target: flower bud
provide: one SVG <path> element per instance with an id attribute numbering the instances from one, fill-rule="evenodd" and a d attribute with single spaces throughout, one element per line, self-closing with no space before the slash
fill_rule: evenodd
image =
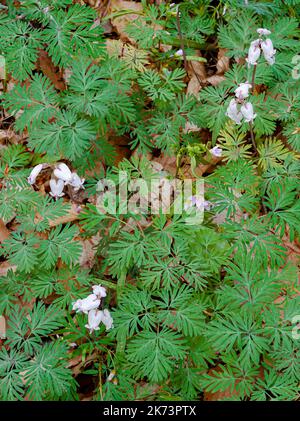
<path id="1" fill-rule="evenodd" d="M 32 170 L 28 178 L 27 179 L 28 183 L 32 185 L 36 182 L 36 179 L 39 174 L 43 168 L 43 164 L 37 164 Z"/>
<path id="2" fill-rule="evenodd" d="M 267 29 L 263 28 L 258 28 L 257 31 L 257 33 L 261 36 L 265 35 L 266 36 L 271 34 L 271 31 Z"/>

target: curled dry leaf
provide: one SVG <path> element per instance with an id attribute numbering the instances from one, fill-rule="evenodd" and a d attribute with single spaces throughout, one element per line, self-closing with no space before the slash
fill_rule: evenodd
<path id="1" fill-rule="evenodd" d="M 217 70 L 216 74 L 219 75 L 221 75 L 228 71 L 229 69 L 230 61 L 229 57 L 226 56 L 227 49 L 221 48 L 220 47 L 218 54 L 216 68 L 217 66 Z"/>

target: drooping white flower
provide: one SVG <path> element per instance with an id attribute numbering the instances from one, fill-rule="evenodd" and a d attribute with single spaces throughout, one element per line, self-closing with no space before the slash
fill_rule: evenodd
<path id="1" fill-rule="evenodd" d="M 218 146 L 217 145 L 215 146 L 211 149 L 210 148 L 210 152 L 213 156 L 218 158 L 222 156 L 222 149 Z"/>
<path id="2" fill-rule="evenodd" d="M 95 285 L 91 288 L 93 289 L 93 293 L 96 295 L 101 297 L 102 298 L 106 297 L 107 293 L 106 295 L 106 288 L 100 285 Z"/>
<path id="3" fill-rule="evenodd" d="M 76 310 L 77 312 L 81 312 L 86 314 L 91 310 L 98 308 L 100 304 L 100 299 L 94 294 L 90 294 L 89 296 L 84 299 L 80 299 L 73 303 L 73 310 Z"/>
<path id="4" fill-rule="evenodd" d="M 104 309 L 102 313 L 102 321 L 106 328 L 106 330 L 113 328 L 113 319 L 108 309 Z"/>
<path id="5" fill-rule="evenodd" d="M 74 186 L 74 190 L 77 191 L 82 188 L 84 189 L 84 186 L 83 186 L 85 179 L 83 178 L 81 179 L 78 175 L 77 173 L 73 172 L 72 175 L 71 180 L 67 183 L 70 184 L 73 188 Z"/>
<path id="6" fill-rule="evenodd" d="M 248 53 L 248 56 L 246 60 L 248 62 L 248 66 L 251 65 L 256 65 L 261 53 L 260 44 L 260 40 L 258 39 L 256 40 L 251 42 Z"/>
<path id="7" fill-rule="evenodd" d="M 254 114 L 254 112 L 252 104 L 249 101 L 241 106 L 241 113 L 242 113 L 244 118 L 246 122 L 252 122 L 257 115 L 258 114 Z"/>
<path id="8" fill-rule="evenodd" d="M 96 309 L 93 309 L 88 312 L 88 324 L 85 325 L 85 327 L 89 329 L 90 333 L 91 333 L 94 331 L 99 330 L 99 326 L 102 320 L 103 316 L 103 311 L 100 311 Z"/>
<path id="9" fill-rule="evenodd" d="M 236 99 L 232 99 L 230 102 L 226 112 L 226 115 L 237 124 L 240 124 L 243 116 L 242 115 L 240 111 L 238 109 L 238 105 Z"/>
<path id="10" fill-rule="evenodd" d="M 239 100 L 243 100 L 249 96 L 249 89 L 253 86 L 247 82 L 249 81 L 239 84 L 239 86 L 235 91 L 235 95 Z"/>
<path id="11" fill-rule="evenodd" d="M 32 185 L 36 182 L 36 179 L 39 174 L 43 168 L 43 164 L 37 164 L 32 170 L 28 178 L 27 179 L 28 183 Z"/>
<path id="12" fill-rule="evenodd" d="M 63 180 L 65 183 L 69 183 L 72 179 L 72 175 L 71 171 L 68 166 L 64 163 L 59 163 L 54 171 L 54 175 L 59 179 Z"/>
<path id="13" fill-rule="evenodd" d="M 177 51 L 176 52 L 174 55 L 176 57 L 177 56 L 178 57 L 183 56 L 183 51 L 184 50 L 180 49 Z"/>
<path id="14" fill-rule="evenodd" d="M 257 33 L 261 36 L 265 35 L 266 36 L 271 34 L 271 31 L 265 28 L 258 28 L 257 31 Z"/>
<path id="15" fill-rule="evenodd" d="M 265 58 L 267 62 L 271 65 L 273 65 L 275 62 L 275 55 L 276 51 L 273 46 L 271 39 L 267 39 L 261 42 L 261 47 Z"/>
<path id="16" fill-rule="evenodd" d="M 56 199 L 60 197 L 64 196 L 63 190 L 64 188 L 64 181 L 60 179 L 56 180 L 52 179 L 50 181 L 50 186 L 51 192 L 50 190 L 50 195 Z"/>

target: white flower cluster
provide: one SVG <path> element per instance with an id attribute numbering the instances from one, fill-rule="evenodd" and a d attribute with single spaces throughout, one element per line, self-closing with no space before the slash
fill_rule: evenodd
<path id="1" fill-rule="evenodd" d="M 86 314 L 88 314 L 88 323 L 84 326 L 89 329 L 90 333 L 100 329 L 99 326 L 101 322 L 105 325 L 107 331 L 113 327 L 113 319 L 110 314 L 109 310 L 105 309 L 103 310 L 99 310 L 100 303 L 102 298 L 106 297 L 106 289 L 100 285 L 94 285 L 92 288 L 94 292 L 83 299 L 79 299 L 73 303 L 73 310 Z"/>
<path id="2" fill-rule="evenodd" d="M 246 61 L 248 62 L 248 66 L 253 65 L 257 65 L 257 61 L 259 58 L 262 51 L 265 58 L 269 65 L 273 65 L 275 62 L 275 55 L 276 51 L 273 46 L 271 39 L 267 38 L 265 39 L 259 38 L 251 42 Z M 272 33 L 268 29 L 262 28 L 258 28 L 257 32 L 261 37 L 270 35 Z"/>
<path id="3" fill-rule="evenodd" d="M 252 122 L 256 116 L 254 112 L 252 104 L 244 100 L 249 96 L 249 89 L 253 86 L 247 82 L 239 84 L 239 86 L 235 91 L 235 98 L 231 100 L 227 109 L 226 115 L 237 124 L 240 124 L 244 118 L 244 122 Z"/>
<path id="4" fill-rule="evenodd" d="M 53 172 L 54 178 L 51 178 L 50 183 L 50 195 L 56 199 L 60 197 L 65 196 L 63 190 L 66 185 L 70 185 L 76 193 L 79 189 L 84 188 L 83 184 L 85 180 L 80 178 L 76 172 L 71 172 L 68 166 L 64 163 L 58 163 L 56 167 Z M 42 170 L 46 164 L 37 164 L 32 170 L 28 178 L 28 183 L 32 185 L 36 182 L 36 178 Z"/>

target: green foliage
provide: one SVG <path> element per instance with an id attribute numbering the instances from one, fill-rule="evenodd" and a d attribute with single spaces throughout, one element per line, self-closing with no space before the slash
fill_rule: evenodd
<path id="1" fill-rule="evenodd" d="M 0 175 L 0 238 L 1 242 L 0 315 L 5 318 L 7 330 L 0 339 L 0 400 L 77 400 L 84 395 L 83 378 L 87 378 L 95 400 L 202 400 L 206 393 L 224 392 L 229 400 L 281 401 L 299 399 L 300 361 L 299 338 L 299 292 L 297 258 L 299 250 L 299 125 L 300 87 L 296 79 L 300 7 L 297 1 L 211 2 L 204 0 L 153 3 L 142 1 L 134 19 L 121 31 L 127 33 L 117 40 L 118 26 L 115 20 L 132 12 L 124 9 L 102 14 L 84 2 L 23 0 L 8 3 L 0 9 L 0 54 L 6 69 L 2 68 Z M 143 179 L 148 188 L 152 182 L 164 183 L 202 177 L 205 188 L 204 217 L 202 223 L 189 224 L 187 207 L 178 216 L 172 202 L 165 213 L 148 205 L 139 211 L 124 209 L 124 201 L 118 195 L 124 187 L 124 173 L 130 182 Z M 102 284 L 108 294 L 101 299 L 101 310 L 109 309 L 115 326 L 106 332 L 103 322 L 97 330 L 87 329 L 87 315 L 73 310 L 74 302 L 91 294 L 92 286 Z M 247 81 L 253 84 L 247 99 L 253 106 L 256 116 L 252 122 L 233 123 L 226 113 L 238 85 Z M 84 188 L 75 189 L 68 180 L 62 197 L 53 199 L 49 193 L 49 181 L 58 162 L 65 163 L 84 180 Z M 258 38 L 257 28 L 268 28 L 276 52 L 274 65 L 269 65 L 262 53 L 255 68 L 246 61 L 250 43 Z M 116 209 L 111 202 L 103 178 L 116 184 Z M 31 186 L 27 180 L 34 166 L 41 163 L 44 167 Z M 102 212 L 98 200 L 105 197 L 108 212 Z M 223 150 L 221 158 L 214 153 L 214 146 Z M 47 54 L 47 71 L 40 63 Z M 129 198 L 135 198 L 140 192 L 132 190 Z"/>

